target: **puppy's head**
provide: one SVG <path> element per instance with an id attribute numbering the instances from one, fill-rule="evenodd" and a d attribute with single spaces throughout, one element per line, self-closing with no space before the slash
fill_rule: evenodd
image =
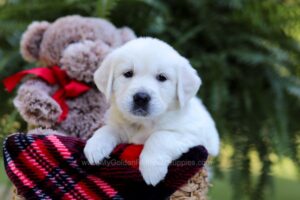
<path id="1" fill-rule="evenodd" d="M 138 119 L 143 118 L 147 119 L 156 117 L 171 109 L 181 108 L 185 106 L 188 101 L 196 94 L 200 86 L 201 81 L 196 72 L 185 58 L 181 56 L 169 45 L 157 39 L 149 38 L 140 38 L 131 41 L 109 54 L 104 60 L 102 64 L 94 74 L 94 81 L 101 92 L 105 94 L 106 98 L 114 105 L 127 117 L 131 119 Z"/>

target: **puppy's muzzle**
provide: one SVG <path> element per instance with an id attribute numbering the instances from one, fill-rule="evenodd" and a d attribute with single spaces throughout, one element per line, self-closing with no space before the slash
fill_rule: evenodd
<path id="1" fill-rule="evenodd" d="M 149 103 L 151 99 L 151 97 L 148 93 L 144 92 L 137 92 L 137 93 L 133 95 L 133 104 L 132 113 L 139 116 L 144 116 L 148 115 Z"/>

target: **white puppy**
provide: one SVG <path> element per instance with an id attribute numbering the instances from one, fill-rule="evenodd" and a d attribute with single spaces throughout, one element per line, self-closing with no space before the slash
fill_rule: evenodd
<path id="1" fill-rule="evenodd" d="M 198 145 L 204 145 L 211 155 L 217 155 L 219 148 L 219 137 L 213 120 L 201 102 L 195 96 L 201 84 L 201 81 L 196 72 L 191 66 L 187 59 L 181 56 L 170 46 L 162 41 L 152 38 L 139 38 L 129 42 L 108 55 L 94 75 L 94 80 L 100 91 L 104 93 L 111 106 L 108 111 L 106 125 L 96 131 L 92 137 L 88 140 L 84 150 L 85 156 L 91 164 L 97 164 L 110 154 L 116 145 L 120 143 L 126 143 L 145 144 L 140 157 L 139 167 L 143 177 L 147 184 L 155 185 L 165 177 L 169 164 L 191 148 Z"/>

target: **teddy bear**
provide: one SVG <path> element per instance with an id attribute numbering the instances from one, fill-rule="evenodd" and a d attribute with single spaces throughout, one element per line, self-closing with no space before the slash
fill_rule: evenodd
<path id="1" fill-rule="evenodd" d="M 35 62 L 42 66 L 47 66 L 38 73 L 23 82 L 17 91 L 17 95 L 13 102 L 20 114 L 27 123 L 34 126 L 53 129 L 63 134 L 74 136 L 84 139 L 89 137 L 94 131 L 103 125 L 105 111 L 109 106 L 103 94 L 98 91 L 93 82 L 93 73 L 100 65 L 105 56 L 114 49 L 131 40 L 136 37 L 133 31 L 129 27 L 117 28 L 112 24 L 104 19 L 78 16 L 78 15 L 62 17 L 51 23 L 44 21 L 31 23 L 22 36 L 20 45 L 22 57 L 29 62 Z M 66 81 L 73 84 L 70 94 L 79 88 L 84 88 L 77 95 L 65 96 L 60 102 L 54 97 L 65 93 L 57 83 Z M 49 74 L 54 73 L 60 80 L 52 84 L 46 81 L 45 77 L 49 76 L 53 79 Z M 44 69 L 51 69 L 47 71 Z"/>

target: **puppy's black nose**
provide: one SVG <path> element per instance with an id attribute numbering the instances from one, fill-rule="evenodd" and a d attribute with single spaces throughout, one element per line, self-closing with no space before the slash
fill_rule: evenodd
<path id="1" fill-rule="evenodd" d="M 139 92 L 137 93 L 133 96 L 134 104 L 139 107 L 142 107 L 147 105 L 151 99 L 150 95 L 144 92 Z"/>

